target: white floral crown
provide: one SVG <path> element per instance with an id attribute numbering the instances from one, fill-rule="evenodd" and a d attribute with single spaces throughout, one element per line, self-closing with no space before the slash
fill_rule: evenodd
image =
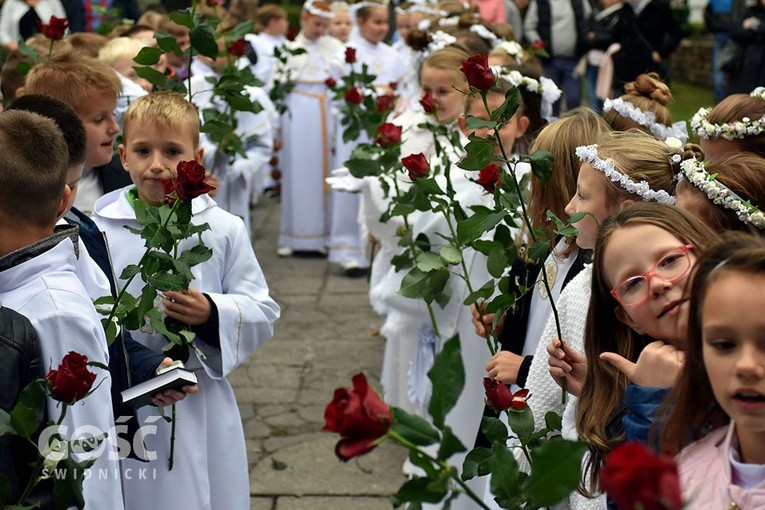
<path id="1" fill-rule="evenodd" d="M 645 181 L 635 182 L 625 174 L 616 169 L 615 165 L 612 159 L 608 158 L 604 160 L 599 157 L 597 151 L 598 147 L 597 143 L 592 145 L 582 146 L 576 147 L 576 154 L 581 161 L 589 163 L 592 167 L 601 172 L 610 180 L 614 182 L 627 191 L 641 197 L 645 201 L 653 201 L 669 205 L 674 205 L 676 199 L 667 192 L 663 190 L 656 191 L 650 188 L 650 185 Z"/>
<path id="2" fill-rule="evenodd" d="M 360 9 L 365 8 L 383 8 L 387 9 L 388 5 L 388 0 L 380 0 L 379 2 L 373 1 L 363 1 L 351 4 L 349 9 L 354 18 L 356 18 Z"/>
<path id="3" fill-rule="evenodd" d="M 431 41 L 423 51 L 423 56 L 426 56 L 434 52 L 456 43 L 457 41 L 456 37 L 439 30 L 430 35 Z"/>
<path id="4" fill-rule="evenodd" d="M 688 179 L 690 183 L 703 192 L 714 204 L 719 205 L 734 212 L 740 221 L 754 226 L 761 229 L 765 229 L 765 216 L 757 206 L 751 204 L 750 200 L 745 200 L 723 184 L 716 180 L 716 174 L 709 174 L 706 170 L 704 162 L 693 158 L 682 161 L 680 165 L 681 176 Z"/>
<path id="5" fill-rule="evenodd" d="M 429 7 L 425 5 L 416 3 L 407 8 L 403 8 L 399 6 L 395 7 L 395 12 L 401 14 L 408 14 L 418 12 L 423 14 L 427 16 L 443 16 L 447 13 L 444 11 Z"/>
<path id="6" fill-rule="evenodd" d="M 453 17 L 446 17 L 441 19 L 437 21 L 438 26 L 443 27 L 455 27 L 459 25 L 459 17 L 455 16 L 451 16 Z"/>
<path id="7" fill-rule="evenodd" d="M 516 70 L 507 71 L 501 67 L 495 66 L 490 67 L 498 79 L 519 88 L 523 87 L 528 91 L 542 95 L 542 102 L 551 105 L 561 97 L 562 92 L 554 82 L 548 78 L 542 77 L 538 80 L 525 76 Z"/>
<path id="8" fill-rule="evenodd" d="M 321 17 L 328 19 L 332 19 L 334 17 L 334 13 L 332 10 L 328 11 L 323 10 L 314 5 L 316 0 L 307 0 L 303 6 L 303 10 L 313 15 Z"/>
<path id="9" fill-rule="evenodd" d="M 492 32 L 482 24 L 476 24 L 471 26 L 469 30 L 473 33 L 477 35 L 482 39 L 486 41 L 492 48 L 496 47 L 502 41 L 497 35 Z"/>
<path id="10" fill-rule="evenodd" d="M 656 121 L 656 115 L 652 112 L 642 110 L 629 101 L 625 101 L 619 97 L 615 99 L 606 99 L 603 108 L 603 112 L 614 110 L 620 115 L 625 118 L 630 119 L 645 127 L 652 133 L 654 137 L 660 140 L 664 140 L 670 137 L 679 138 L 684 144 L 688 137 L 686 123 L 683 121 L 676 122 L 671 126 L 667 126 Z"/>
<path id="11" fill-rule="evenodd" d="M 722 138 L 727 140 L 742 139 L 749 136 L 755 136 L 765 132 L 765 117 L 753 120 L 748 117 L 743 117 L 740 121 L 718 124 L 712 124 L 707 119 L 711 108 L 700 108 L 692 118 L 690 122 L 691 128 L 696 135 L 704 139 L 713 139 Z M 753 97 L 758 97 L 765 100 L 765 88 L 758 87 L 749 94 Z"/>
<path id="12" fill-rule="evenodd" d="M 349 4 L 344 1 L 333 1 L 330 5 L 330 9 L 334 12 L 338 11 L 349 10 L 350 6 Z"/>
<path id="13" fill-rule="evenodd" d="M 523 49 L 521 45 L 515 41 L 500 41 L 493 49 L 500 49 L 504 51 L 509 55 L 513 57 L 518 65 L 522 63 L 524 55 Z"/>

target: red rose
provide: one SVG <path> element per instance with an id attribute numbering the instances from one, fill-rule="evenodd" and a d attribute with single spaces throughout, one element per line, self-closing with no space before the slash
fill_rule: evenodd
<path id="1" fill-rule="evenodd" d="M 215 189 L 214 187 L 210 186 L 205 182 L 206 174 L 205 168 L 200 164 L 193 160 L 191 161 L 180 161 L 177 166 L 177 176 L 172 180 L 166 180 L 160 181 L 165 194 L 165 202 L 171 204 L 175 201 L 171 195 L 174 191 L 178 200 L 184 201 L 190 200 Z"/>
<path id="2" fill-rule="evenodd" d="M 353 389 L 341 388 L 336 389 L 332 400 L 328 405 L 324 413 L 325 423 L 323 430 L 341 434 L 341 440 L 336 444 L 335 453 L 343 462 L 371 451 L 376 445 L 377 441 L 386 434 L 392 423 L 392 417 L 390 411 L 384 402 L 368 385 L 366 378 L 362 372 L 352 377 Z"/>
<path id="3" fill-rule="evenodd" d="M 356 52 L 355 48 L 351 47 L 347 47 L 345 51 L 345 62 L 349 64 L 352 64 L 356 62 Z"/>
<path id="4" fill-rule="evenodd" d="M 429 114 L 436 114 L 436 105 L 434 97 L 431 92 L 427 92 L 421 99 L 420 102 L 425 112 Z"/>
<path id="5" fill-rule="evenodd" d="M 290 26 L 287 32 L 286 38 L 290 41 L 294 41 L 297 36 L 299 32 L 298 31 L 295 27 Z"/>
<path id="6" fill-rule="evenodd" d="M 389 123 L 382 123 L 378 129 L 378 134 L 375 141 L 379 146 L 385 148 L 401 143 L 401 139 L 402 127 Z"/>
<path id="7" fill-rule="evenodd" d="M 409 178 L 413 181 L 428 174 L 429 163 L 422 153 L 417 153 L 405 157 L 401 160 L 404 167 L 408 170 Z"/>
<path id="8" fill-rule="evenodd" d="M 517 410 L 521 410 L 527 408 L 527 401 L 530 396 L 529 393 L 529 389 L 524 388 L 512 394 L 512 398 L 511 402 L 510 407 Z"/>
<path id="9" fill-rule="evenodd" d="M 646 510 L 678 510 L 683 507 L 677 467 L 673 459 L 668 456 L 655 454 L 639 443 L 629 442 L 618 446 L 610 452 L 600 473 L 600 484 L 602 488 L 615 503 L 619 509 L 631 510 L 635 508 Z"/>
<path id="10" fill-rule="evenodd" d="M 492 378 L 484 377 L 483 381 L 486 399 L 490 407 L 498 411 L 505 410 L 511 407 L 513 396 L 508 387 L 504 384 Z"/>
<path id="11" fill-rule="evenodd" d="M 52 15 L 48 24 L 43 24 L 39 19 L 35 21 L 36 24 L 41 33 L 47 38 L 53 41 L 62 40 L 69 25 L 69 24 L 66 18 L 58 18 Z"/>
<path id="12" fill-rule="evenodd" d="M 248 43 L 245 39 L 241 38 L 237 40 L 230 43 L 226 51 L 231 55 L 239 57 L 244 56 L 246 52 Z"/>
<path id="13" fill-rule="evenodd" d="M 480 185 L 489 193 L 493 193 L 495 189 L 500 183 L 500 178 L 498 169 L 495 164 L 489 164 L 479 172 L 478 178 L 475 182 Z"/>
<path id="14" fill-rule="evenodd" d="M 360 91 L 355 87 L 351 87 L 345 92 L 344 97 L 346 101 L 351 104 L 359 104 L 363 102 L 363 97 Z"/>
<path id="15" fill-rule="evenodd" d="M 532 49 L 537 50 L 544 49 L 545 45 L 543 41 L 541 40 L 536 40 L 531 44 Z"/>
<path id="16" fill-rule="evenodd" d="M 96 375 L 88 370 L 87 365 L 87 357 L 71 350 L 63 359 L 57 370 L 51 369 L 46 376 L 46 380 L 51 392 L 51 396 L 56 400 L 71 404 L 81 399 L 87 395 L 96 379 Z"/>
<path id="17" fill-rule="evenodd" d="M 487 53 L 471 57 L 464 61 L 460 70 L 465 74 L 468 84 L 478 90 L 490 90 L 494 85 L 495 77 L 489 66 Z"/>
<path id="18" fill-rule="evenodd" d="M 334 78 L 330 77 L 325 80 L 325 85 L 329 88 L 334 88 L 337 84 L 336 80 Z"/>
<path id="19" fill-rule="evenodd" d="M 222 4 L 223 0 L 205 0 L 206 5 L 209 7 L 215 7 Z"/>
<path id="20" fill-rule="evenodd" d="M 379 113 L 386 113 L 392 110 L 394 107 L 396 99 L 396 96 L 391 94 L 379 95 L 376 101 L 376 111 Z"/>

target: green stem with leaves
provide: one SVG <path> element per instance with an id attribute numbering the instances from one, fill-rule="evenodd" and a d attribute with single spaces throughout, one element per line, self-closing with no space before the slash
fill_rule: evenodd
<path id="1" fill-rule="evenodd" d="M 18 500 L 19 505 L 23 505 L 26 500 L 30 496 L 32 491 L 38 482 L 38 475 L 40 472 L 45 459 L 42 455 L 42 452 L 40 452 L 31 472 L 29 481 L 26 486 L 24 491 Z M 62 411 L 55 425 L 61 425 L 66 414 L 68 404 L 62 401 Z M 33 443 L 32 443 L 35 448 L 39 446 Z"/>

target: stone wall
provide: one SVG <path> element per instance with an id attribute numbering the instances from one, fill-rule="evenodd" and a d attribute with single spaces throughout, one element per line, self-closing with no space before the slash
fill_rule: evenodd
<path id="1" fill-rule="evenodd" d="M 671 79 L 704 87 L 711 87 L 712 79 L 712 68 L 711 64 L 712 52 L 712 38 L 702 38 L 684 39 L 678 49 L 671 57 Z"/>

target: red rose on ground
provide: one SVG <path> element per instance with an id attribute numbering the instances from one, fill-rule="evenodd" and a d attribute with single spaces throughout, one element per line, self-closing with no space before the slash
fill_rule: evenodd
<path id="1" fill-rule="evenodd" d="M 639 507 L 645 510 L 678 510 L 682 508 L 682 499 L 676 463 L 671 457 L 654 453 L 644 446 L 634 441 L 617 446 L 610 452 L 600 473 L 600 484 L 602 488 L 615 503 L 620 510 L 632 510 Z"/>
<path id="2" fill-rule="evenodd" d="M 355 48 L 351 47 L 347 47 L 345 51 L 345 59 L 346 63 L 351 64 L 355 63 L 356 59 L 356 52 Z"/>
<path id="3" fill-rule="evenodd" d="M 396 100 L 396 96 L 391 94 L 385 94 L 377 97 L 376 104 L 376 111 L 379 113 L 386 113 L 393 110 Z"/>
<path id="4" fill-rule="evenodd" d="M 71 351 L 65 355 L 57 370 L 51 369 L 46 376 L 46 380 L 51 392 L 51 396 L 56 400 L 71 404 L 85 397 L 90 390 L 97 376 L 88 370 L 87 365 L 87 357 L 74 351 Z"/>
<path id="5" fill-rule="evenodd" d="M 48 24 L 43 24 L 39 19 L 35 21 L 36 24 L 41 33 L 47 38 L 53 41 L 62 40 L 69 25 L 69 24 L 66 18 L 58 18 L 52 15 Z"/>
<path id="6" fill-rule="evenodd" d="M 334 78 L 330 77 L 325 80 L 325 85 L 329 88 L 334 88 L 337 84 L 336 80 Z"/>
<path id="7" fill-rule="evenodd" d="M 480 185 L 489 193 L 494 193 L 495 189 L 500 183 L 499 171 L 495 164 L 490 164 L 479 171 L 478 179 L 475 182 Z"/>
<path id="8" fill-rule="evenodd" d="M 465 74 L 468 84 L 478 90 L 488 90 L 492 88 L 494 84 L 495 77 L 489 66 L 487 53 L 471 57 L 464 61 L 460 70 Z"/>
<path id="9" fill-rule="evenodd" d="M 344 98 L 348 103 L 353 104 L 359 104 L 363 102 L 363 97 L 359 89 L 355 87 L 351 87 L 344 93 Z"/>
<path id="10" fill-rule="evenodd" d="M 434 97 L 431 92 L 427 92 L 421 99 L 420 102 L 425 112 L 429 114 L 434 114 L 436 111 L 436 105 Z"/>
<path id="11" fill-rule="evenodd" d="M 244 56 L 246 52 L 248 42 L 242 38 L 237 40 L 230 43 L 226 51 L 231 55 L 239 57 Z"/>
<path id="12" fill-rule="evenodd" d="M 409 178 L 413 181 L 428 174 L 429 163 L 422 153 L 417 153 L 405 157 L 401 160 L 404 167 L 408 170 Z"/>
<path id="13" fill-rule="evenodd" d="M 385 148 L 401 143 L 401 139 L 402 127 L 389 123 L 382 123 L 378 129 L 378 134 L 375 141 L 379 146 Z"/>
<path id="14" fill-rule="evenodd" d="M 336 444 L 335 453 L 343 462 L 371 451 L 376 445 L 377 441 L 386 434 L 392 423 L 392 417 L 390 411 L 384 402 L 368 385 L 366 378 L 362 372 L 352 377 L 353 389 L 339 388 L 335 390 L 333 399 L 328 405 L 324 413 L 325 423 L 323 430 L 341 434 L 341 440 Z"/>

